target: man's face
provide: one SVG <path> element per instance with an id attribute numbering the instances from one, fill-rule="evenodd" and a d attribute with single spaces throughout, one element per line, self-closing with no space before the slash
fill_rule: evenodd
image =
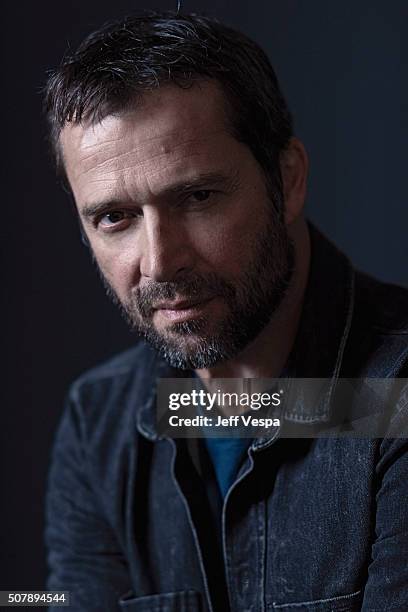
<path id="1" fill-rule="evenodd" d="M 60 137 L 68 178 L 74 194 L 80 216 L 95 258 L 109 292 L 119 301 L 133 326 L 149 340 L 173 366 L 183 368 L 206 368 L 234 356 L 258 335 L 281 303 L 292 273 L 293 251 L 283 221 L 278 219 L 265 184 L 265 178 L 251 151 L 232 136 L 227 126 L 222 95 L 214 83 L 204 83 L 187 90 L 169 86 L 147 94 L 136 110 L 116 116 L 111 115 L 95 125 L 66 125 Z"/>

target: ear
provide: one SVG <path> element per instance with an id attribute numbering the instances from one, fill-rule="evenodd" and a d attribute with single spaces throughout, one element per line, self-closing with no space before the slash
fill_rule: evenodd
<path id="1" fill-rule="evenodd" d="M 308 156 L 302 143 L 298 138 L 292 137 L 287 147 L 281 155 L 280 162 L 285 208 L 285 221 L 286 225 L 290 225 L 301 215 L 303 208 L 306 195 L 306 188 L 308 169 Z"/>

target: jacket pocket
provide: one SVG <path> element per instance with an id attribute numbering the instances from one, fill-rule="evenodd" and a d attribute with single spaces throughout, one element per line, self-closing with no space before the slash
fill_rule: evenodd
<path id="1" fill-rule="evenodd" d="M 351 594 L 325 599 L 295 603 L 281 604 L 273 602 L 267 606 L 267 610 L 281 610 L 284 612 L 352 612 L 358 612 L 361 610 L 361 606 L 363 594 L 361 590 Z"/>
<path id="2" fill-rule="evenodd" d="M 185 591 L 136 597 L 131 593 L 125 595 L 120 598 L 119 603 L 121 609 L 132 612 L 201 612 L 201 594 L 195 591 Z"/>

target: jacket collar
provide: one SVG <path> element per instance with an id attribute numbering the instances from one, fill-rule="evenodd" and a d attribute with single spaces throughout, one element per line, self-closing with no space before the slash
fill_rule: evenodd
<path id="1" fill-rule="evenodd" d="M 302 313 L 297 334 L 289 361 L 292 367 L 290 375 L 296 378 L 315 378 L 331 380 L 327 390 L 318 403 L 306 402 L 299 394 L 298 401 L 292 402 L 290 408 L 284 413 L 285 419 L 297 422 L 311 423 L 326 422 L 330 419 L 330 408 L 331 400 L 343 361 L 343 357 L 352 322 L 354 306 L 354 271 L 348 259 L 326 238 L 311 224 L 309 224 L 311 243 L 311 264 Z"/>
<path id="2" fill-rule="evenodd" d="M 348 259 L 326 238 L 311 224 L 309 224 L 311 243 L 311 262 L 307 287 L 305 292 L 303 309 L 295 342 L 289 358 L 289 376 L 299 378 L 320 378 L 329 379 L 329 387 L 317 402 L 308 402 L 299 394 L 282 415 L 286 420 L 301 423 L 323 423 L 329 421 L 331 400 L 339 374 L 352 321 L 354 302 L 354 272 Z M 155 422 L 156 414 L 155 410 L 157 381 L 161 378 L 190 377 L 192 372 L 173 368 L 164 362 L 152 348 L 147 351 L 142 386 L 139 380 L 136 398 L 141 408 L 137 413 L 137 428 L 148 439 L 158 439 Z M 254 446 L 262 447 L 272 441 L 260 439 Z"/>

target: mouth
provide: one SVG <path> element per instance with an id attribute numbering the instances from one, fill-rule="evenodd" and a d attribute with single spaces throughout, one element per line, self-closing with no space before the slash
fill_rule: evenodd
<path id="1" fill-rule="evenodd" d="M 198 316 L 202 315 L 206 307 L 213 299 L 212 297 L 198 300 L 182 300 L 171 302 L 166 302 L 160 303 L 154 306 L 155 311 L 168 320 L 178 322 L 198 317 Z"/>

